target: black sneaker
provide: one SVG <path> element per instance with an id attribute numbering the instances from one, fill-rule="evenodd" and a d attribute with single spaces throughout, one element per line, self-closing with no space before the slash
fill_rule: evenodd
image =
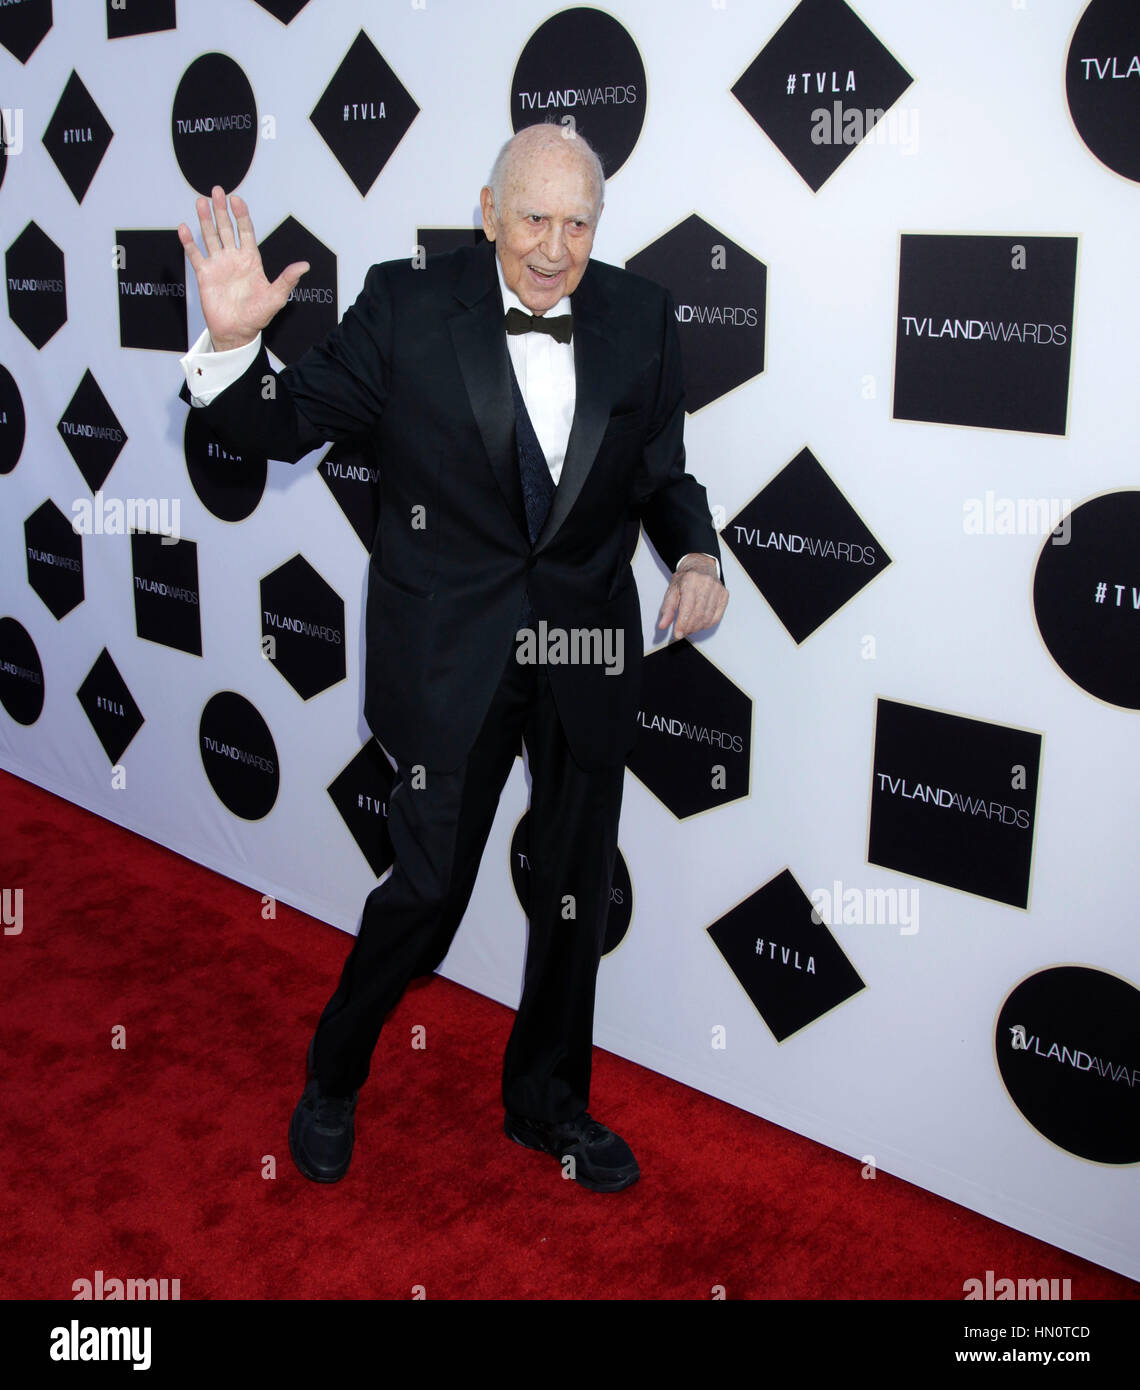
<path id="1" fill-rule="evenodd" d="M 638 1179 L 640 1172 L 636 1159 L 625 1141 L 585 1112 L 571 1121 L 554 1123 L 530 1120 L 507 1113 L 503 1130 L 515 1143 L 551 1154 L 563 1164 L 564 1175 L 592 1191 L 615 1192 L 626 1188 Z"/>
<path id="2" fill-rule="evenodd" d="M 358 1096 L 357 1090 L 346 1096 L 332 1096 L 323 1092 L 318 1080 L 311 1074 L 291 1119 L 289 1131 L 289 1143 L 291 1155 L 302 1174 L 313 1181 L 331 1183 L 340 1180 L 348 1170 L 354 1143 L 354 1113 Z M 308 1056 L 310 1073 L 312 1065 L 312 1044 Z"/>

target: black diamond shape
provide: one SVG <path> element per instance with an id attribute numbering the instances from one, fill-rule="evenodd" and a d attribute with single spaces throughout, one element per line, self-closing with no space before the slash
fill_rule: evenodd
<path id="1" fill-rule="evenodd" d="M 143 716 L 105 646 L 77 692 L 78 699 L 112 765 L 116 765 L 144 722 Z"/>
<path id="2" fill-rule="evenodd" d="M 18 4 L 0 7 L 0 43 L 22 63 L 26 64 L 29 58 L 52 27 L 53 17 L 51 0 L 23 0 Z"/>
<path id="3" fill-rule="evenodd" d="M 660 649 L 644 660 L 641 705 L 637 718 L 636 738 L 627 766 L 679 819 L 748 796 L 750 781 L 752 700 L 685 638 Z"/>
<path id="4" fill-rule="evenodd" d="M 785 468 L 724 527 L 721 536 L 798 645 L 891 563 L 889 556 L 806 446 Z"/>
<path id="5" fill-rule="evenodd" d="M 790 871 L 786 869 L 707 928 L 708 933 L 779 1043 L 859 992 L 866 986 Z"/>
<path id="6" fill-rule="evenodd" d="M 370 553 L 375 538 L 380 508 L 379 465 L 375 447 L 368 441 L 350 441 L 334 444 L 319 464 L 317 470 L 364 546 Z"/>
<path id="7" fill-rule="evenodd" d="M 0 364 L 0 475 L 10 473 L 19 462 L 25 439 L 26 421 L 22 398 L 18 387 L 10 372 Z"/>
<path id="8" fill-rule="evenodd" d="M 82 540 L 70 521 L 49 498 L 24 523 L 28 582 L 58 621 L 84 600 Z"/>
<path id="9" fill-rule="evenodd" d="M 6 276 L 9 317 L 39 350 L 67 320 L 65 267 L 63 253 L 32 220 L 8 248 L 6 256 Z"/>
<path id="10" fill-rule="evenodd" d="M 334 253 L 290 215 L 259 244 L 266 277 L 272 281 L 292 262 L 309 261 L 310 268 L 291 292 L 289 300 L 263 332 L 263 343 L 285 364 L 294 363 L 308 348 L 322 339 L 338 323 L 337 259 Z"/>
<path id="11" fill-rule="evenodd" d="M 695 213 L 626 262 L 627 268 L 666 286 L 674 300 L 683 362 L 687 413 L 694 412 L 765 370 L 766 266 Z"/>
<path id="12" fill-rule="evenodd" d="M 125 433 L 91 372 L 88 368 L 57 426 L 62 438 L 78 468 L 93 493 L 102 487 L 127 440 Z"/>
<path id="13" fill-rule="evenodd" d="M 264 577 L 260 584 L 263 650 L 290 685 L 306 700 L 346 678 L 344 602 L 300 553 Z M 266 638 L 273 638 L 272 647 L 266 647 Z"/>
<path id="14" fill-rule="evenodd" d="M 176 0 L 146 0 L 142 5 L 136 0 L 125 6 L 121 0 L 106 0 L 107 40 L 172 30 L 176 28 Z"/>
<path id="15" fill-rule="evenodd" d="M 395 777 L 393 770 L 376 740 L 371 738 L 359 751 L 327 788 L 329 795 L 376 877 L 382 876 L 395 860 L 387 829 L 387 807 Z"/>
<path id="16" fill-rule="evenodd" d="M 843 0 L 803 0 L 732 87 L 733 94 L 813 190 L 817 191 L 914 80 Z"/>
<path id="17" fill-rule="evenodd" d="M 73 70 L 44 134 L 43 143 L 77 201 L 81 203 L 113 136 L 113 132 L 77 73 Z"/>
<path id="18" fill-rule="evenodd" d="M 191 408 L 187 413 L 184 435 L 184 454 L 188 474 L 198 498 L 214 516 L 231 523 L 242 521 L 254 511 L 261 501 L 267 480 L 267 461 L 265 457 L 233 454 L 205 422 L 203 410 Z"/>
<path id="19" fill-rule="evenodd" d="M 417 115 L 420 109 L 362 29 L 309 117 L 363 197 L 365 196 Z"/>
<path id="20" fill-rule="evenodd" d="M 284 24 L 288 25 L 300 12 L 308 2 L 308 0 L 255 0 L 258 4 Z"/>
<path id="21" fill-rule="evenodd" d="M 199 588 L 196 542 L 144 531 L 133 531 L 131 542 L 136 631 L 139 637 L 198 656 L 202 656 Z"/>

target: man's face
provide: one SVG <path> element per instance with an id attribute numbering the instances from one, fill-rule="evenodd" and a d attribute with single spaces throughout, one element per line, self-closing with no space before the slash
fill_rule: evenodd
<path id="1" fill-rule="evenodd" d="M 509 168 L 503 191 L 503 208 L 496 208 L 490 187 L 484 187 L 480 196 L 486 237 L 495 242 L 506 284 L 532 313 L 541 315 L 575 290 L 585 271 L 592 248 L 599 208 L 595 207 L 596 189 L 587 164 L 571 150 L 554 148 L 517 156 Z"/>

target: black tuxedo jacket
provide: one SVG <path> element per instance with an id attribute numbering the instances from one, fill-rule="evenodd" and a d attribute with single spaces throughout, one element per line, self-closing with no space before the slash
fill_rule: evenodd
<path id="1" fill-rule="evenodd" d="M 235 450 L 293 461 L 325 441 L 369 436 L 378 452 L 381 514 L 370 561 L 366 618 L 365 716 L 376 737 L 400 763 L 447 771 L 459 767 L 474 741 L 515 641 L 525 592 L 548 629 L 613 629 L 611 653 L 620 642 L 625 665 L 549 664 L 548 675 L 572 754 L 587 769 L 623 762 L 633 744 L 643 648 L 641 612 L 630 563 L 640 523 L 670 569 L 689 551 L 720 554 L 703 487 L 684 470 L 682 373 L 672 302 L 662 286 L 593 260 L 573 295 L 576 407 L 564 465 L 545 527 L 533 547 L 527 532 L 521 490 L 506 338 L 492 242 L 413 265 L 405 260 L 372 266 L 357 300 L 332 332 L 266 388 L 270 368 L 264 349 L 242 378 L 204 408 L 208 425 Z"/>

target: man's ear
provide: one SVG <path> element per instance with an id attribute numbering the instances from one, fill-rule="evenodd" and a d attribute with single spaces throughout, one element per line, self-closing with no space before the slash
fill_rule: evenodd
<path id="1" fill-rule="evenodd" d="M 482 213 L 483 229 L 488 240 L 494 242 L 496 234 L 496 213 L 493 190 L 488 186 L 483 186 L 480 195 L 480 204 Z"/>

